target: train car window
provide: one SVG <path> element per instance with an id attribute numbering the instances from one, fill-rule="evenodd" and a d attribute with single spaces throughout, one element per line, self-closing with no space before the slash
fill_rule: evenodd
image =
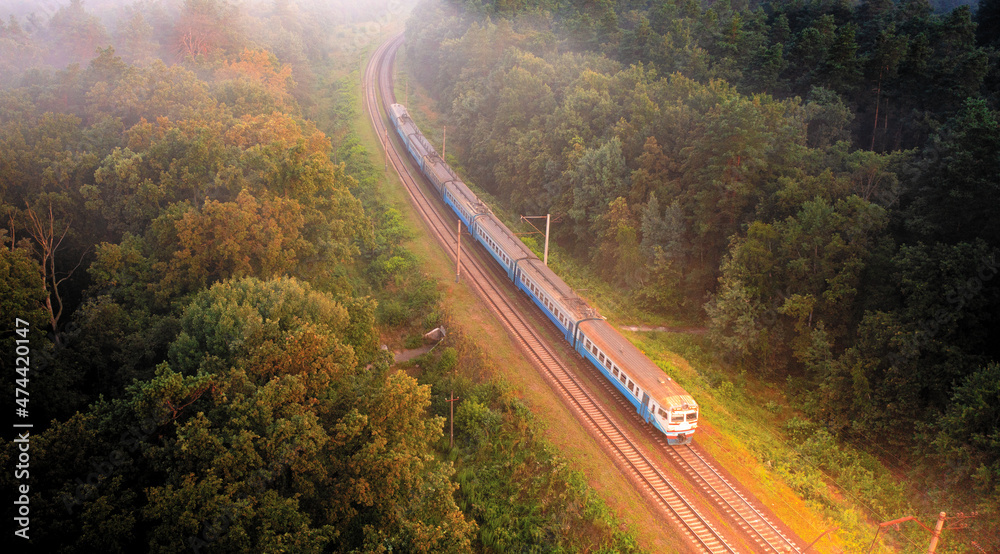
<path id="1" fill-rule="evenodd" d="M 605 361 L 605 357 L 603 353 L 600 353 L 598 356 L 599 361 L 603 364 Z"/>
<path id="2" fill-rule="evenodd" d="M 623 373 L 619 375 L 619 379 L 623 384 L 627 384 L 627 378 L 624 373 Z"/>
<path id="3" fill-rule="evenodd" d="M 668 417 L 667 413 L 661 408 L 658 408 L 657 411 L 660 417 L 664 419 L 667 419 Z"/>
<path id="4" fill-rule="evenodd" d="M 697 411 L 693 413 L 691 413 L 687 414 L 687 421 L 690 422 L 697 421 L 698 417 Z"/>
<path id="5" fill-rule="evenodd" d="M 683 414 L 672 414 L 671 419 L 671 423 L 683 423 L 685 419 Z"/>

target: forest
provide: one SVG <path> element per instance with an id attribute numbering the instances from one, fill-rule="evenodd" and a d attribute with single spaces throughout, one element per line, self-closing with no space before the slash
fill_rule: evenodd
<path id="1" fill-rule="evenodd" d="M 410 341 L 448 320 L 435 282 L 421 271 L 404 215 L 388 201 L 386 176 L 361 137 L 360 64 L 383 30 L 409 8 L 396 3 L 195 0 L 12 2 L 0 25 L 0 340 L 5 401 L 24 426 L 0 439 L 1 488 L 17 495 L 3 509 L 21 552 L 442 552 L 554 550 L 636 552 L 636 541 L 584 480 L 546 441 L 517 391 L 492 376 L 491 362 L 474 342 L 455 330 L 419 373 L 396 366 L 382 343 Z M 447 388 L 464 399 L 455 416 L 455 446 L 444 433 Z"/>
<path id="2" fill-rule="evenodd" d="M 553 231 L 559 244 L 623 293 L 637 313 L 704 326 L 720 360 L 741 374 L 776 384 L 815 425 L 897 466 L 917 488 L 936 494 L 964 494 L 984 518 L 1000 514 L 1000 319 L 1000 64 L 1000 1 L 983 0 L 977 5 L 932 5 L 925 0 L 656 1 L 570 0 L 512 1 L 448 0 L 422 2 L 407 25 L 408 57 L 448 123 L 449 151 L 472 181 L 517 214 L 551 213 L 561 218 Z"/>

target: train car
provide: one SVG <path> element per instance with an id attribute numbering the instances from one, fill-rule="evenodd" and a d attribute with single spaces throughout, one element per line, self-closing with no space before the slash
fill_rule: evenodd
<path id="1" fill-rule="evenodd" d="M 484 203 L 460 180 L 456 180 L 447 183 L 444 189 L 443 197 L 445 202 L 455 212 L 478 241 L 478 236 L 473 232 L 476 227 L 476 221 L 479 217 L 493 214 L 488 206 Z"/>
<path id="2" fill-rule="evenodd" d="M 425 164 L 424 171 L 439 194 L 444 194 L 445 187 L 452 183 L 460 182 L 459 178 L 454 172 L 437 154 L 429 144 L 428 146 L 433 153 L 429 155 Z"/>
<path id="3" fill-rule="evenodd" d="M 576 330 L 580 322 L 592 318 L 600 318 L 596 311 L 588 305 L 560 278 L 546 266 L 536 256 L 519 262 L 515 281 L 515 285 L 521 290 L 525 292 L 562 333 L 565 339 L 572 344 L 575 340 Z"/>
<path id="4" fill-rule="evenodd" d="M 697 404 L 690 395 L 601 317 L 580 321 L 574 347 L 578 353 L 597 367 L 636 408 L 641 417 L 666 435 L 669 444 L 689 444 L 692 440 L 699 416 Z"/>
<path id="5" fill-rule="evenodd" d="M 509 279 L 514 280 L 518 265 L 523 259 L 538 259 L 533 252 L 490 212 L 476 219 L 474 227 L 470 228 L 470 232 L 484 247 L 487 251 L 504 269 Z"/>
<path id="6" fill-rule="evenodd" d="M 440 159 L 432 145 L 426 139 L 409 116 L 405 108 L 397 103 L 389 107 L 389 114 L 395 128 L 405 146 L 422 171 L 427 172 L 427 167 L 436 159 Z M 440 186 L 436 185 L 441 192 Z"/>
<path id="7" fill-rule="evenodd" d="M 438 155 L 410 118 L 402 105 L 394 104 L 389 107 L 390 118 L 401 139 L 423 173 L 465 225 L 471 234 L 506 272 L 509 277 L 553 323 L 578 353 L 597 368 L 635 407 L 641 417 L 664 434 L 669 444 L 686 444 L 691 442 L 698 422 L 698 407 L 693 398 L 610 325 L 516 237 L 468 187 Z"/>

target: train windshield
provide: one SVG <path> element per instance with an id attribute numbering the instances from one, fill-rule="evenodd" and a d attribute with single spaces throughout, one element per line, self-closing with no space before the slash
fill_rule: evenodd
<path id="1" fill-rule="evenodd" d="M 678 424 L 687 422 L 692 423 L 698 421 L 698 410 L 691 411 L 666 413 L 660 410 L 660 415 L 663 419 L 667 420 L 672 424 Z"/>

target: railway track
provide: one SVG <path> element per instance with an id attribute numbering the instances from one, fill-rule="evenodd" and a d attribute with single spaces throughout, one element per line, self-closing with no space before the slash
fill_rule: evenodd
<path id="1" fill-rule="evenodd" d="M 666 476 L 654 460 L 643 451 L 629 431 L 620 426 L 595 399 L 587 388 L 562 361 L 559 351 L 548 343 L 490 276 L 492 272 L 473 256 L 462 256 L 462 271 L 470 285 L 502 322 L 547 380 L 624 470 L 680 530 L 699 552 L 722 553 L 738 552 L 729 542 Z M 385 144 L 387 165 L 391 163 L 403 182 L 413 203 L 435 237 L 452 259 L 456 257 L 455 218 L 451 213 L 442 214 L 437 197 L 427 194 L 419 182 L 423 177 L 414 178 L 410 175 L 407 154 L 390 147 L 395 133 L 387 127 L 382 109 L 394 101 L 391 73 L 396 51 L 404 38 L 398 35 L 378 47 L 367 65 L 363 79 L 365 109 L 374 128 Z M 800 552 L 797 548 L 777 530 L 761 514 L 713 468 L 702 459 L 700 464 L 694 460 L 686 466 L 689 474 L 703 476 L 697 479 L 715 492 L 709 493 L 754 541 L 762 552 Z M 654 437 L 666 453 L 678 452 L 659 437 Z M 687 459 L 701 458 L 696 453 Z M 704 477 L 714 473 L 716 478 Z"/>
<path id="2" fill-rule="evenodd" d="M 740 522 L 740 527 L 755 540 L 757 544 L 768 552 L 793 553 L 801 552 L 795 543 L 790 539 L 741 493 L 701 454 L 690 445 L 674 446 L 668 445 L 657 437 L 658 441 L 670 455 L 685 471 L 691 478 L 699 482 L 702 489 L 714 499 L 732 517 Z"/>

